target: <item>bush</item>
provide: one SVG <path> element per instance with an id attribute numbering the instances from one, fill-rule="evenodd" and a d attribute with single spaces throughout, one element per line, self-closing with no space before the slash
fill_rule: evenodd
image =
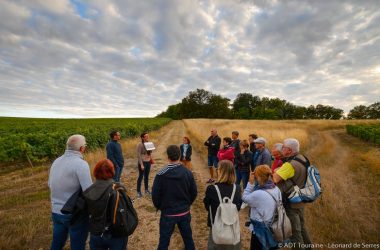
<path id="1" fill-rule="evenodd" d="M 379 145 L 380 145 L 380 124 L 371 124 L 369 125 L 346 125 L 346 129 L 347 133 L 354 136 L 364 140 L 367 141 L 375 143 Z"/>
<path id="2" fill-rule="evenodd" d="M 171 121 L 167 118 L 129 118 L 91 119 L 48 119 L 26 118 L 12 118 L 0 117 L 0 161 L 4 163 L 8 163 L 16 161 L 22 161 L 26 160 L 27 156 L 34 162 L 40 162 L 55 158 L 63 153 L 65 149 L 67 139 L 70 135 L 77 134 L 81 134 L 85 136 L 87 145 L 90 150 L 105 146 L 109 139 L 109 132 L 113 129 L 119 130 L 121 134 L 124 138 L 134 137 L 145 131 L 150 131 L 155 130 Z"/>

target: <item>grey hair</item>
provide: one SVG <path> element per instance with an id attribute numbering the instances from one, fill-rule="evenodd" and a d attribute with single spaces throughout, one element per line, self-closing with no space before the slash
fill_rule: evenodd
<path id="1" fill-rule="evenodd" d="M 273 149 L 276 149 L 274 150 L 282 154 L 282 150 L 283 144 L 281 143 L 276 143 L 273 145 Z"/>
<path id="2" fill-rule="evenodd" d="M 77 134 L 69 137 L 66 144 L 66 149 L 70 150 L 79 151 L 82 146 L 85 146 L 86 142 L 85 137 L 82 135 Z"/>
<path id="3" fill-rule="evenodd" d="M 293 153 L 299 153 L 300 144 L 298 140 L 294 138 L 288 138 L 284 140 L 283 146 L 287 147 L 291 149 Z"/>

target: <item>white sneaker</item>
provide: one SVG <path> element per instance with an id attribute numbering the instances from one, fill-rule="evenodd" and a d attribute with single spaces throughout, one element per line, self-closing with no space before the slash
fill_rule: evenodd
<path id="1" fill-rule="evenodd" d="M 241 209 L 243 209 L 247 207 L 249 205 L 247 203 L 243 202 L 242 201 Z"/>

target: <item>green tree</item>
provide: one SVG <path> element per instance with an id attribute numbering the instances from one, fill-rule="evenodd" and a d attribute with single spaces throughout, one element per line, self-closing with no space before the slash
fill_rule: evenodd
<path id="1" fill-rule="evenodd" d="M 211 92 L 201 89 L 197 89 L 197 90 L 189 92 L 189 95 L 182 99 L 180 106 L 181 116 L 183 118 L 231 118 L 231 111 L 229 107 L 230 103 L 228 98 L 223 97 L 219 95 L 212 94 Z"/>
<path id="2" fill-rule="evenodd" d="M 367 119 L 367 107 L 363 105 L 358 105 L 360 106 L 356 106 L 351 110 L 350 111 L 348 115 L 348 119 Z"/>
<path id="3" fill-rule="evenodd" d="M 380 119 L 380 102 L 377 102 L 373 104 L 369 106 L 368 106 L 367 110 L 367 114 L 369 119 Z"/>
<path id="4" fill-rule="evenodd" d="M 233 113 L 235 118 L 242 119 L 247 119 L 252 117 L 253 109 L 260 104 L 260 98 L 249 93 L 239 93 L 235 99 L 232 105 L 232 111 Z"/>
<path id="5" fill-rule="evenodd" d="M 163 112 L 156 116 L 159 117 L 167 117 L 175 120 L 179 120 L 183 118 L 182 108 L 182 104 L 181 103 L 177 103 L 179 104 L 171 105 L 169 106 L 166 111 Z"/>
<path id="6" fill-rule="evenodd" d="M 230 99 L 222 97 L 223 96 L 217 95 L 212 95 L 209 99 L 209 101 L 206 105 L 207 115 L 209 115 L 204 117 L 215 118 L 232 118 L 231 111 L 229 107 L 230 105 Z"/>

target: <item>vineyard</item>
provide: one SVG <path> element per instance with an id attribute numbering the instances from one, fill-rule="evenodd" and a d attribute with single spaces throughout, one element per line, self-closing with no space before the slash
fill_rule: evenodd
<path id="1" fill-rule="evenodd" d="M 113 129 L 119 130 L 123 138 L 134 137 L 145 131 L 150 131 L 155 130 L 167 124 L 171 120 L 167 118 L 128 118 L 72 119 L 51 119 L 29 118 L 14 118 L 0 117 L 0 163 L 10 163 L 16 161 L 22 161 L 43 162 L 56 157 L 64 152 L 66 141 L 69 136 L 75 134 L 81 134 L 85 136 L 89 150 L 105 146 L 109 139 L 109 132 Z"/>
<path id="2" fill-rule="evenodd" d="M 348 134 L 358 137 L 366 141 L 372 142 L 376 144 L 380 145 L 380 124 L 368 124 L 364 125 L 346 125 L 346 129 Z"/>

